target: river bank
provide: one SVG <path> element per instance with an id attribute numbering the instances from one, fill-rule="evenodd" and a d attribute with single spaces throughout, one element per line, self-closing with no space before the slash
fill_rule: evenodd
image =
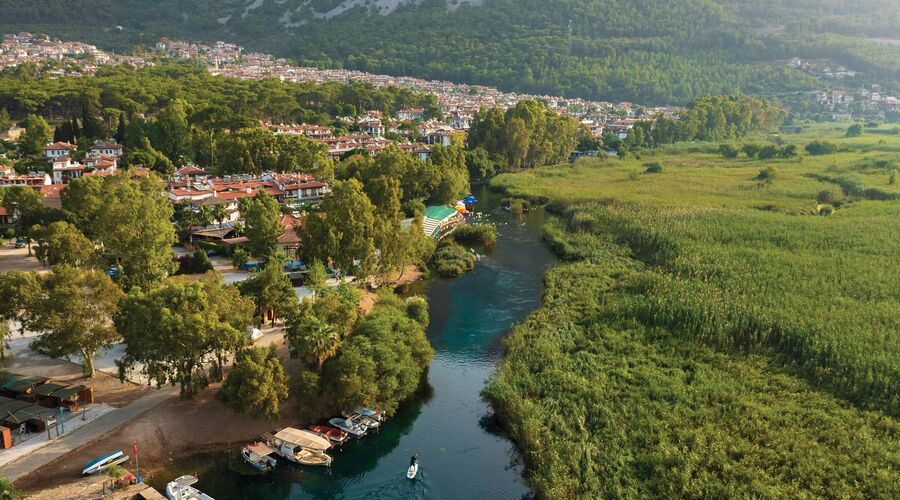
<path id="1" fill-rule="evenodd" d="M 381 498 L 521 498 L 532 494 L 523 480 L 523 462 L 511 442 L 498 431 L 490 408 L 480 394 L 502 354 L 502 339 L 512 324 L 521 320 L 539 305 L 545 270 L 557 262 L 541 240 L 543 211 L 535 211 L 518 218 L 499 208 L 500 198 L 484 189 L 477 193 L 483 213 L 478 221 L 497 225 L 499 236 L 494 250 L 481 257 L 474 270 L 456 279 L 433 278 L 411 284 L 411 292 L 428 295 L 431 321 L 426 335 L 436 352 L 424 385 L 378 432 L 333 451 L 335 461 L 331 470 L 302 468 L 281 463 L 270 475 L 261 476 L 251 473 L 232 447 L 224 452 L 199 453 L 165 462 L 165 466 L 149 482 L 158 489 L 174 476 L 196 472 L 200 474 L 199 488 L 219 500 L 264 497 L 358 498 L 375 496 Z M 413 483 L 404 478 L 410 454 L 418 452 L 421 462 L 420 478 Z"/>

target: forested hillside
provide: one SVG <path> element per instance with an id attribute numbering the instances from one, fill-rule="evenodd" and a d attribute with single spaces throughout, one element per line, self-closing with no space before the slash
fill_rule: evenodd
<path id="1" fill-rule="evenodd" d="M 900 73 L 900 47 L 890 41 L 900 33 L 900 11 L 892 0 L 750 0 L 674 0 L 665 2 L 646 0 L 403 0 L 363 2 L 356 0 L 163 1 L 151 3 L 135 0 L 50 0 L 38 3 L 16 0 L 0 0 L 0 30 L 8 32 L 26 29 L 93 42 L 107 48 L 130 50 L 136 45 L 155 42 L 159 36 L 212 40 L 225 39 L 244 44 L 249 48 L 291 57 L 302 63 L 494 85 L 504 89 L 646 103 L 684 103 L 702 94 L 756 93 L 767 94 L 823 87 L 824 82 L 776 61 L 794 57 L 824 59 L 858 70 L 857 83 L 877 81 L 888 87 L 896 87 Z"/>

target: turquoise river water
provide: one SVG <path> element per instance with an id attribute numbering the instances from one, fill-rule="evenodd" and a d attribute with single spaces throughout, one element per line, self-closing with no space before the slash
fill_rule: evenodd
<path id="1" fill-rule="evenodd" d="M 299 467 L 280 461 L 275 471 L 267 475 L 256 475 L 240 460 L 238 450 L 199 454 L 174 461 L 150 482 L 162 491 L 166 481 L 183 474 L 200 473 L 198 488 L 218 500 L 241 499 L 326 498 L 375 498 L 496 499 L 529 498 L 533 495 L 523 480 L 521 460 L 512 443 L 496 430 L 489 407 L 479 394 L 502 355 L 502 339 L 512 326 L 539 306 L 544 271 L 556 261 L 541 240 L 542 211 L 533 211 L 519 218 L 499 209 L 499 197 L 482 189 L 478 194 L 482 221 L 497 225 L 499 237 L 495 248 L 481 259 L 472 272 L 453 280 L 434 279 L 419 285 L 429 299 L 431 320 L 427 333 L 436 353 L 428 373 L 428 384 L 377 432 L 333 451 L 334 463 L 330 470 Z M 412 453 L 420 454 L 420 473 L 415 481 L 406 480 L 405 471 Z"/>

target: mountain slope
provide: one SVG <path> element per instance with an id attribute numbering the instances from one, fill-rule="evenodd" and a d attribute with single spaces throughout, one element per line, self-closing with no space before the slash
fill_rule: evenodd
<path id="1" fill-rule="evenodd" d="M 871 40 L 896 38 L 900 30 L 900 15 L 893 0 L 554 0 L 160 0 L 151 7 L 141 0 L 50 0 L 38 3 L 19 0 L 0 0 L 0 31 L 29 30 L 92 41 L 108 48 L 129 49 L 135 44 L 154 42 L 160 36 L 207 40 L 224 39 L 318 66 L 342 66 L 371 71 L 495 85 L 504 89 L 648 103 L 683 103 L 700 94 L 742 92 L 767 94 L 817 88 L 823 83 L 775 61 L 797 57 L 826 59 L 858 70 L 860 82 L 878 82 L 891 89 L 900 79 L 900 47 Z"/>

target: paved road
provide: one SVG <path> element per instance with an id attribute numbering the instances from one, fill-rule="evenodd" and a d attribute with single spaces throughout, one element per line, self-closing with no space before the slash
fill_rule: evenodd
<path id="1" fill-rule="evenodd" d="M 14 481 L 93 441 L 110 433 L 127 422 L 162 403 L 172 397 L 177 396 L 178 388 L 167 387 L 160 390 L 156 390 L 134 401 L 128 405 L 102 416 L 95 420 L 84 425 L 76 431 L 67 434 L 50 444 L 37 450 L 31 454 L 0 468 L 0 476 Z"/>

